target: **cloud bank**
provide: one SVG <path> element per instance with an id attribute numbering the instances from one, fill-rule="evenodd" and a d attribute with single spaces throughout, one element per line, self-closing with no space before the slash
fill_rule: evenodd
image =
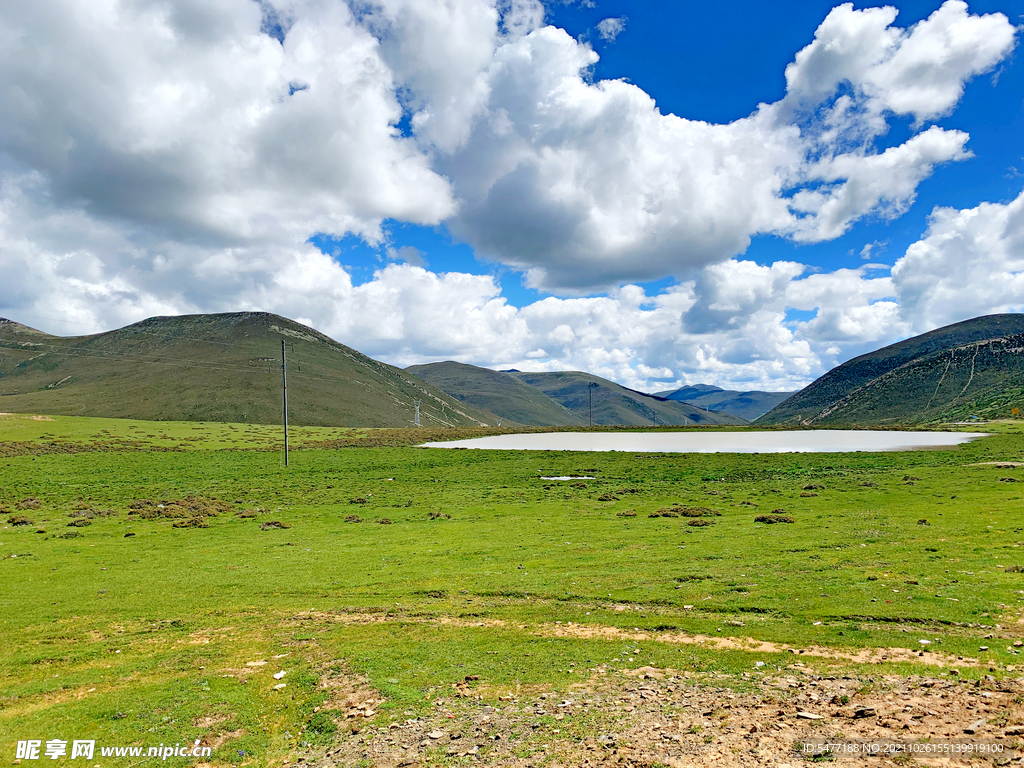
<path id="1" fill-rule="evenodd" d="M 729 124 L 714 124 L 665 115 L 642 89 L 622 81 L 593 81 L 594 50 L 544 22 L 544 8 L 535 0 L 391 0 L 355 5 L 329 0 L 112 0 L 99 6 L 79 0 L 0 6 L 0 312 L 15 317 L 63 318 L 62 332 L 113 327 L 155 314 L 264 308 L 304 320 L 362 351 L 402 364 L 451 357 L 490 366 L 585 368 L 634 386 L 698 380 L 773 388 L 798 386 L 850 351 L 971 314 L 1020 307 L 1021 200 L 963 211 L 935 210 L 928 232 L 884 275 L 870 266 L 825 274 L 789 261 L 763 267 L 741 259 L 752 237 L 771 233 L 800 243 L 834 240 L 865 216 L 899 216 L 912 204 L 919 184 L 943 164 L 969 159 L 968 134 L 932 124 L 956 108 L 967 82 L 1003 62 L 1015 45 L 1015 31 L 1004 15 L 971 15 L 965 3 L 951 0 L 909 30 L 894 26 L 894 9 L 836 6 L 786 70 L 787 96 Z M 445 226 L 489 260 L 523 271 L 532 286 L 557 294 L 520 309 L 509 305 L 491 276 L 427 271 L 430 253 L 395 250 L 389 264 L 360 286 L 338 263 L 306 243 L 313 234 L 350 235 L 386 249 L 382 226 L 386 220 Z M 675 286 L 651 297 L 631 283 L 675 275 Z M 904 142 L 885 143 L 895 117 L 914 121 Z M 977 275 L 966 293 L 950 276 L 963 267 Z M 565 298 L 599 289 L 606 297 Z"/>

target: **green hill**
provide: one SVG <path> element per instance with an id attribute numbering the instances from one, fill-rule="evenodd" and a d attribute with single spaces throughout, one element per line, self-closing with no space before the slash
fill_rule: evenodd
<path id="1" fill-rule="evenodd" d="M 281 340 L 287 341 L 289 420 L 298 425 L 385 427 L 410 426 L 414 420 L 414 400 L 421 400 L 421 423 L 426 426 L 495 424 L 495 415 L 456 400 L 409 373 L 370 358 L 306 326 L 270 313 L 245 312 L 153 318 L 103 334 L 74 337 L 55 337 L 7 320 L 0 320 L 0 411 L 172 420 L 274 423 L 281 420 Z"/>
<path id="2" fill-rule="evenodd" d="M 510 375 L 539 390 L 575 414 L 589 425 L 591 396 L 593 405 L 593 423 L 604 425 L 714 425 L 746 423 L 743 419 L 726 414 L 708 411 L 682 403 L 628 389 L 608 380 L 583 372 L 532 373 L 514 371 Z"/>
<path id="3" fill-rule="evenodd" d="M 448 361 L 408 367 L 406 370 L 459 400 L 489 411 L 506 420 L 534 426 L 577 426 L 586 423 L 582 418 L 552 399 L 536 388 L 524 383 L 510 374 L 456 362 Z"/>
<path id="4" fill-rule="evenodd" d="M 798 424 L 811 425 L 927 423 L 977 417 L 1010 416 L 1010 408 L 1024 405 L 1024 314 L 1004 314 L 980 317 L 938 329 L 861 356 L 835 368 L 758 420 L 758 424 Z"/>
<path id="5" fill-rule="evenodd" d="M 655 393 L 656 396 L 687 403 L 696 406 L 737 416 L 746 420 L 751 421 L 761 416 L 794 394 L 793 392 L 742 391 L 726 390 L 712 385 L 698 384 L 674 390 Z"/>

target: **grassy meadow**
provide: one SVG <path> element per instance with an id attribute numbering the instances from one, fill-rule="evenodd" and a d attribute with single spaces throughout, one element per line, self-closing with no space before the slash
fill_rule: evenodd
<path id="1" fill-rule="evenodd" d="M 826 649 L 812 663 L 831 674 L 946 674 L 960 656 L 959 677 L 1016 676 L 1024 601 L 1024 468 L 986 463 L 1024 460 L 1024 435 L 1017 423 L 987 425 L 994 435 L 954 449 L 870 454 L 710 455 L 461 451 L 391 447 L 372 430 L 295 429 L 290 467 L 281 462 L 279 430 L 262 426 L 2 415 L 0 430 L 0 749 L 11 760 L 18 739 L 96 739 L 98 744 L 211 743 L 214 762 L 280 766 L 301 750 L 433 710 L 439 698 L 460 694 L 489 703 L 538 691 L 565 692 L 596 674 L 650 666 L 711 675 L 735 688 L 793 663 L 793 649 Z M 773 513 L 793 521 L 762 524 L 754 518 Z M 884 658 L 859 658 L 863 649 L 885 649 Z M 108 758 L 95 764 L 129 764 L 128 758 Z M 592 477 L 586 480 L 544 480 L 561 475 Z M 167 764 L 193 764 L 194 758 L 168 758 Z"/>

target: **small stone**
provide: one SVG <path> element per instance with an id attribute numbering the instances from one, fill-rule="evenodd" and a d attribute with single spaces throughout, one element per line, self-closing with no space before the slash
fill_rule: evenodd
<path id="1" fill-rule="evenodd" d="M 436 740 L 442 738 L 444 734 L 442 730 L 434 730 L 426 734 L 428 738 Z"/>
<path id="2" fill-rule="evenodd" d="M 1005 736 L 1024 736 L 1024 726 L 1017 726 L 1006 729 Z"/>
<path id="3" fill-rule="evenodd" d="M 873 707 L 859 707 L 854 712 L 853 717 L 857 719 L 868 718 L 872 718 L 877 716 L 877 710 Z"/>
<path id="4" fill-rule="evenodd" d="M 279 680 L 283 678 L 287 674 L 284 670 L 278 672 L 273 675 L 273 678 Z"/>
<path id="5" fill-rule="evenodd" d="M 964 732 L 971 735 L 975 734 L 985 726 L 986 722 L 984 719 L 981 719 L 964 728 Z"/>
<path id="6" fill-rule="evenodd" d="M 809 712 L 805 711 L 798 711 L 796 714 L 797 717 L 805 719 L 814 720 L 823 719 L 823 716 Z"/>

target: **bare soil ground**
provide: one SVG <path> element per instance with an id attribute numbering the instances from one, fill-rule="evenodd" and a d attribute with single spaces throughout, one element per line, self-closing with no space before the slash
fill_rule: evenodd
<path id="1" fill-rule="evenodd" d="M 1013 751 L 1024 745 L 1024 678 L 1002 682 L 989 677 L 977 682 L 927 676 L 824 677 L 799 661 L 779 673 L 745 677 L 740 687 L 726 676 L 647 667 L 631 670 L 594 669 L 589 679 L 558 695 L 537 691 L 500 695 L 495 705 L 468 683 L 435 700 L 433 716 L 401 719 L 371 726 L 363 718 L 374 713 L 372 694 L 351 685 L 336 714 L 342 726 L 334 743 L 326 749 L 309 750 L 297 760 L 305 766 L 364 765 L 385 768 L 443 765 L 530 766 L 634 766 L 778 766 L 803 764 L 809 759 L 799 752 L 804 742 L 875 740 L 880 742 L 941 741 L 978 742 L 996 740 L 1008 748 L 1000 755 L 984 759 L 997 765 L 1024 764 L 1023 753 Z M 969 765 L 972 758 L 872 758 L 871 765 Z"/>

